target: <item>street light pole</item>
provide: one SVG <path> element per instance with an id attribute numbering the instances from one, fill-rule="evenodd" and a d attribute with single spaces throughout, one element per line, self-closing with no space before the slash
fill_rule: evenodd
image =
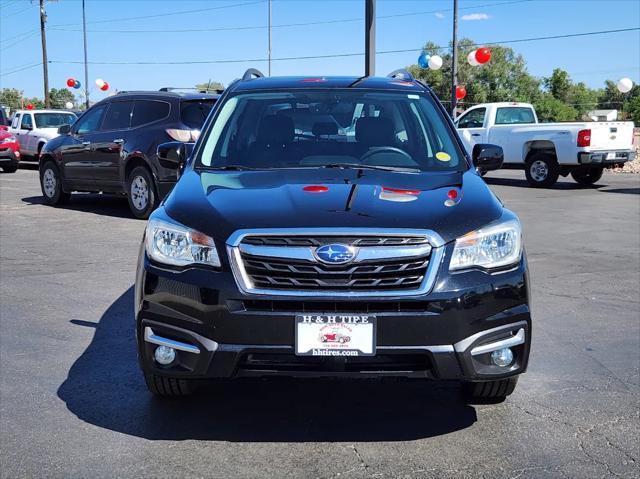
<path id="1" fill-rule="evenodd" d="M 375 48 L 376 26 L 376 0 L 365 0 L 365 76 L 370 76 L 375 75 Z"/>
<path id="2" fill-rule="evenodd" d="M 84 53 L 84 75 L 85 97 L 85 106 L 87 110 L 90 107 L 88 81 L 88 73 L 87 50 L 87 42 L 86 27 L 85 4 L 85 0 L 82 0 L 82 7 L 83 29 Z"/>
<path id="3" fill-rule="evenodd" d="M 456 92 L 457 82 L 457 38 L 458 16 L 458 0 L 453 0 L 453 34 L 452 49 L 453 47 L 452 56 L 452 72 L 451 95 L 451 115 L 454 120 L 456 116 L 457 102 Z"/>
<path id="4" fill-rule="evenodd" d="M 45 29 L 46 19 L 45 4 L 45 0 L 39 0 L 40 8 L 40 29 L 41 33 L 42 53 L 43 72 L 44 88 L 44 98 L 45 108 L 50 108 L 49 82 L 48 79 L 48 61 L 47 57 L 46 34 Z"/>

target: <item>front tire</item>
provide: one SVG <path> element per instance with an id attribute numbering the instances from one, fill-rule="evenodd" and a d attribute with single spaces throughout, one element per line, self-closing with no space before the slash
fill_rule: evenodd
<path id="1" fill-rule="evenodd" d="M 155 395 L 163 397 L 180 397 L 190 395 L 196 390 L 195 383 L 189 380 L 170 378 L 149 373 L 144 373 L 145 382 L 149 391 Z"/>
<path id="2" fill-rule="evenodd" d="M 158 200 L 156 192 L 155 183 L 152 175 L 148 168 L 142 166 L 138 166 L 132 170 L 127 179 L 127 195 L 130 208 L 134 216 L 139 219 L 147 219 L 152 211 L 156 208 Z"/>
<path id="3" fill-rule="evenodd" d="M 505 400 L 507 396 L 513 393 L 518 381 L 518 377 L 512 377 L 505 379 L 480 382 L 466 382 L 462 384 L 462 393 L 464 398 L 470 403 L 477 402 L 500 402 Z"/>
<path id="4" fill-rule="evenodd" d="M 59 169 L 53 161 L 46 161 L 42 166 L 40 170 L 40 179 L 41 189 L 46 203 L 50 205 L 55 205 L 62 204 L 68 201 L 70 197 L 70 194 L 63 191 L 62 186 L 62 181 Z"/>
<path id="5" fill-rule="evenodd" d="M 553 186 L 557 181 L 560 172 L 560 168 L 555 157 L 549 154 L 540 152 L 532 154 L 528 157 L 525 163 L 525 172 L 526 178 L 529 184 L 534 187 L 538 187 L 547 188 Z"/>
<path id="6" fill-rule="evenodd" d="M 572 177 L 578 184 L 585 185 L 590 185 L 594 184 L 601 179 L 603 174 L 604 168 L 600 167 L 594 167 L 586 169 L 578 169 L 571 172 Z"/>

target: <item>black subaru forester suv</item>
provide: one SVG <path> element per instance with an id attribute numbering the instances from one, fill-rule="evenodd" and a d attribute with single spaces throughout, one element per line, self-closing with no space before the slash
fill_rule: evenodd
<path id="1" fill-rule="evenodd" d="M 135 310 L 140 364 L 151 393 L 168 396 L 188 394 L 202 379 L 268 375 L 373 377 L 390 376 L 458 380 L 468 399 L 500 400 L 510 394 L 527 366 L 531 337 L 528 276 L 519 220 L 489 189 L 478 173 L 501 167 L 502 149 L 479 143 L 469 159 L 450 118 L 430 89 L 401 69 L 385 77 L 266 78 L 252 69 L 225 91 L 210 116 L 196 145 L 170 143 L 159 146 L 160 162 L 180 165 L 182 176 L 167 199 L 151 214 L 140 250 L 136 281 Z"/>
<path id="2" fill-rule="evenodd" d="M 54 205 L 68 201 L 72 191 L 113 193 L 127 195 L 132 215 L 145 220 L 171 189 L 177 180 L 177 168 L 163 168 L 158 161 L 156 155 L 158 145 L 173 140 L 190 143 L 196 139 L 204 122 L 220 94 L 172 91 L 169 87 L 158 91 L 120 92 L 101 101 L 90 108 L 72 125 L 65 125 L 59 128 L 60 135 L 45 144 L 39 160 L 41 189 L 46 203 Z"/>

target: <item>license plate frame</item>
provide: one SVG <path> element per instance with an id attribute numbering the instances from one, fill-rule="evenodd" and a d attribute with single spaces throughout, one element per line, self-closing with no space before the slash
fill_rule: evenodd
<path id="1" fill-rule="evenodd" d="M 296 356 L 337 357 L 372 356 L 376 355 L 376 348 L 377 316 L 369 314 L 345 313 L 301 314 L 295 316 L 295 336 L 294 351 Z"/>

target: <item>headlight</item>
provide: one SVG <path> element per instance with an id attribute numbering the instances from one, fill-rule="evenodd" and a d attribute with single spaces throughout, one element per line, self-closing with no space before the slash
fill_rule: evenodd
<path id="1" fill-rule="evenodd" d="M 213 239 L 206 235 L 178 224 L 151 219 L 147 225 L 146 234 L 146 252 L 151 259 L 160 263 L 179 266 L 183 266 L 195 264 L 202 264 L 217 267 L 221 266 L 219 257 Z"/>
<path id="2" fill-rule="evenodd" d="M 458 270 L 472 267 L 493 268 L 508 266 L 517 263 L 520 259 L 522 250 L 521 227 L 519 221 L 510 218 L 510 220 L 494 223 L 456 239 L 454 250 L 450 263 L 449 270 Z"/>

